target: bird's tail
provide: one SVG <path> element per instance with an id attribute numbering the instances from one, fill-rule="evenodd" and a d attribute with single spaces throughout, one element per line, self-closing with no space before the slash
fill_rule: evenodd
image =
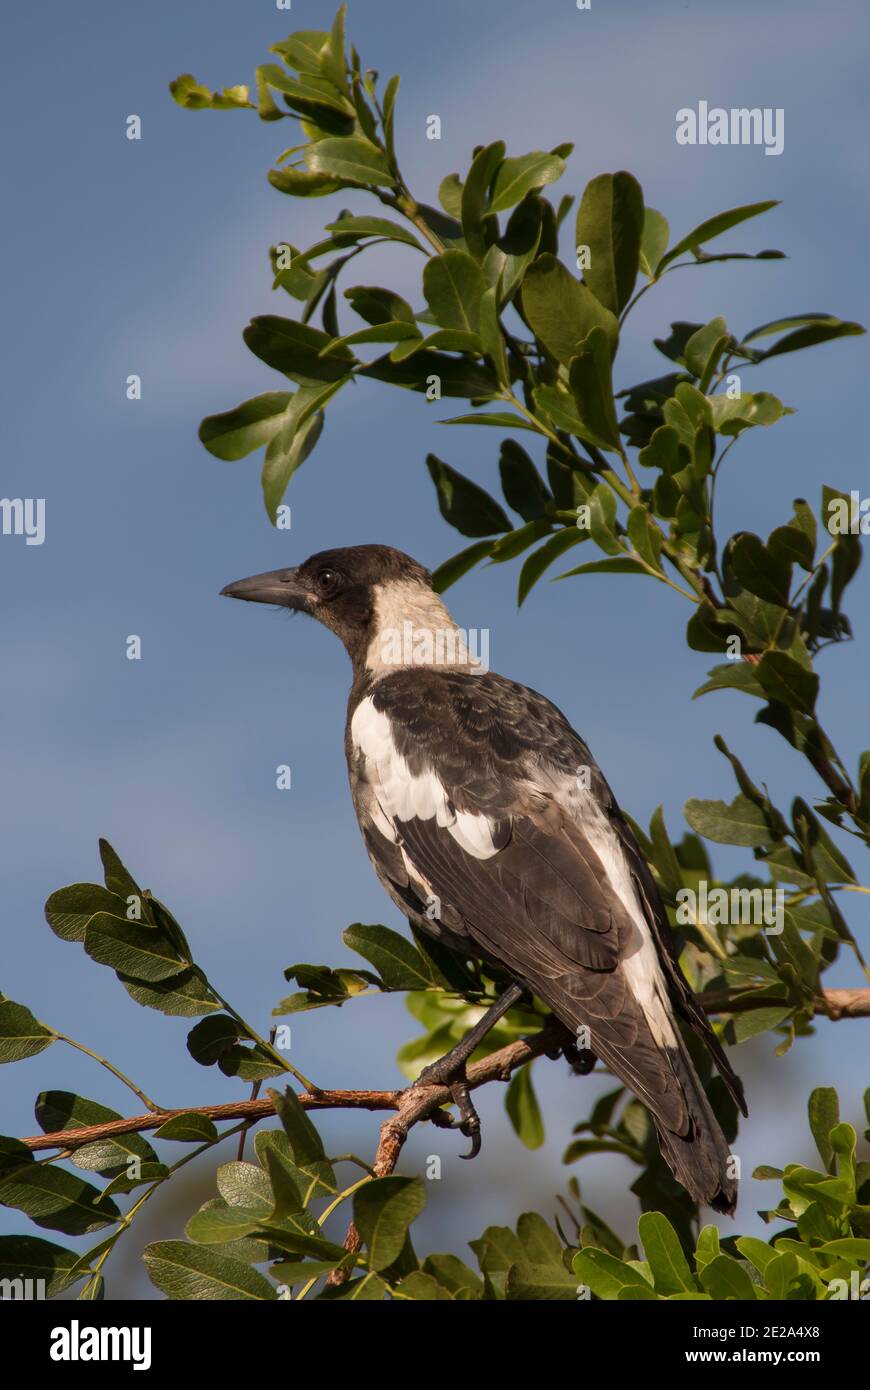
<path id="1" fill-rule="evenodd" d="M 592 1051 L 645 1105 L 655 1124 L 661 1152 L 676 1178 L 695 1200 L 725 1214 L 733 1214 L 737 1199 L 736 1162 L 674 1021 L 670 1031 L 674 1041 L 666 1043 L 655 1040 L 647 1018 L 639 1010 L 611 1020 L 589 1019 Z M 561 1020 L 576 1029 L 576 1012 L 562 998 L 554 1008 Z M 734 1077 L 739 1096 L 742 1102 L 742 1089 Z"/>
<path id="2" fill-rule="evenodd" d="M 735 1160 L 682 1040 L 679 1045 L 667 1048 L 668 1059 L 685 1097 L 689 1123 L 686 1132 L 678 1133 L 652 1110 L 653 1118 L 662 1154 L 675 1177 L 695 1200 L 725 1214 L 733 1215 L 737 1199 L 737 1184 Z"/>

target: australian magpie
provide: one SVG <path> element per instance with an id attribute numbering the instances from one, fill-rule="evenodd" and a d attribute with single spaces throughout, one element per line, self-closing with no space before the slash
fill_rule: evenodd
<path id="1" fill-rule="evenodd" d="M 643 1102 L 653 1117 L 663 1155 L 677 1179 L 696 1200 L 733 1213 L 737 1189 L 727 1144 L 690 1059 L 677 1020 L 686 1023 L 708 1048 L 731 1096 L 746 1114 L 742 1087 L 679 967 L 670 926 L 657 886 L 623 814 L 586 745 L 559 710 L 539 693 L 484 669 L 433 588 L 429 573 L 410 557 L 388 546 L 365 545 L 319 552 L 296 568 L 276 570 L 229 584 L 222 594 L 309 613 L 342 639 L 354 668 L 344 739 L 352 797 L 371 863 L 388 894 L 411 922 L 458 953 L 495 965 L 514 982 L 457 1048 L 424 1071 L 420 1081 L 449 1084 L 474 1153 L 479 1149 L 479 1122 L 465 1085 L 465 1063 L 484 1034 L 525 992 L 540 997 L 568 1030 Z"/>

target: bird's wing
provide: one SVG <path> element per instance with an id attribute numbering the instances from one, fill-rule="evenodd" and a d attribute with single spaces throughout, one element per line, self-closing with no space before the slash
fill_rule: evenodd
<path id="1" fill-rule="evenodd" d="M 681 1135 L 690 1127 L 686 1098 L 671 1055 L 679 1048 L 667 973 L 674 966 L 660 936 L 662 923 L 648 920 L 622 840 L 608 816 L 613 797 L 588 750 L 557 709 L 537 694 L 495 675 L 416 670 L 389 675 L 355 708 L 350 727 L 352 768 L 369 849 L 383 877 L 423 902 L 434 899 L 445 928 L 528 984 L 569 1027 L 589 1026 L 592 1049 L 628 1084 L 669 1130 Z"/>

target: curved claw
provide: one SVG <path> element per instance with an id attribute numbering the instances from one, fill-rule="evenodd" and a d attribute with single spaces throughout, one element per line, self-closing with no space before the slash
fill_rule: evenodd
<path id="1" fill-rule="evenodd" d="M 479 1127 L 470 1132 L 463 1126 L 459 1126 L 462 1130 L 471 1140 L 471 1147 L 468 1153 L 462 1154 L 459 1157 L 467 1161 L 474 1158 L 481 1152 L 481 1135 Z"/>

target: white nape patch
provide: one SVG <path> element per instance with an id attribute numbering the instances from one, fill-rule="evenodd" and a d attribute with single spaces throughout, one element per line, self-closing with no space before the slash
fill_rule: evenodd
<path id="1" fill-rule="evenodd" d="M 366 774 L 376 801 L 373 818 L 381 831 L 395 843 L 397 839 L 396 821 L 435 819 L 439 828 L 445 829 L 462 849 L 475 858 L 486 860 L 497 852 L 491 823 L 486 816 L 464 811 L 457 813 L 450 804 L 446 790 L 432 769 L 415 776 L 395 747 L 389 716 L 376 709 L 371 696 L 359 702 L 351 721 L 352 746 L 364 756 Z"/>
<path id="2" fill-rule="evenodd" d="M 471 670 L 483 669 L 481 661 L 469 651 L 467 634 L 456 625 L 443 601 L 422 583 L 411 580 L 394 580 L 375 586 L 373 591 L 374 633 L 366 653 L 366 666 L 369 671 L 383 675 L 395 670 L 414 666 Z"/>

